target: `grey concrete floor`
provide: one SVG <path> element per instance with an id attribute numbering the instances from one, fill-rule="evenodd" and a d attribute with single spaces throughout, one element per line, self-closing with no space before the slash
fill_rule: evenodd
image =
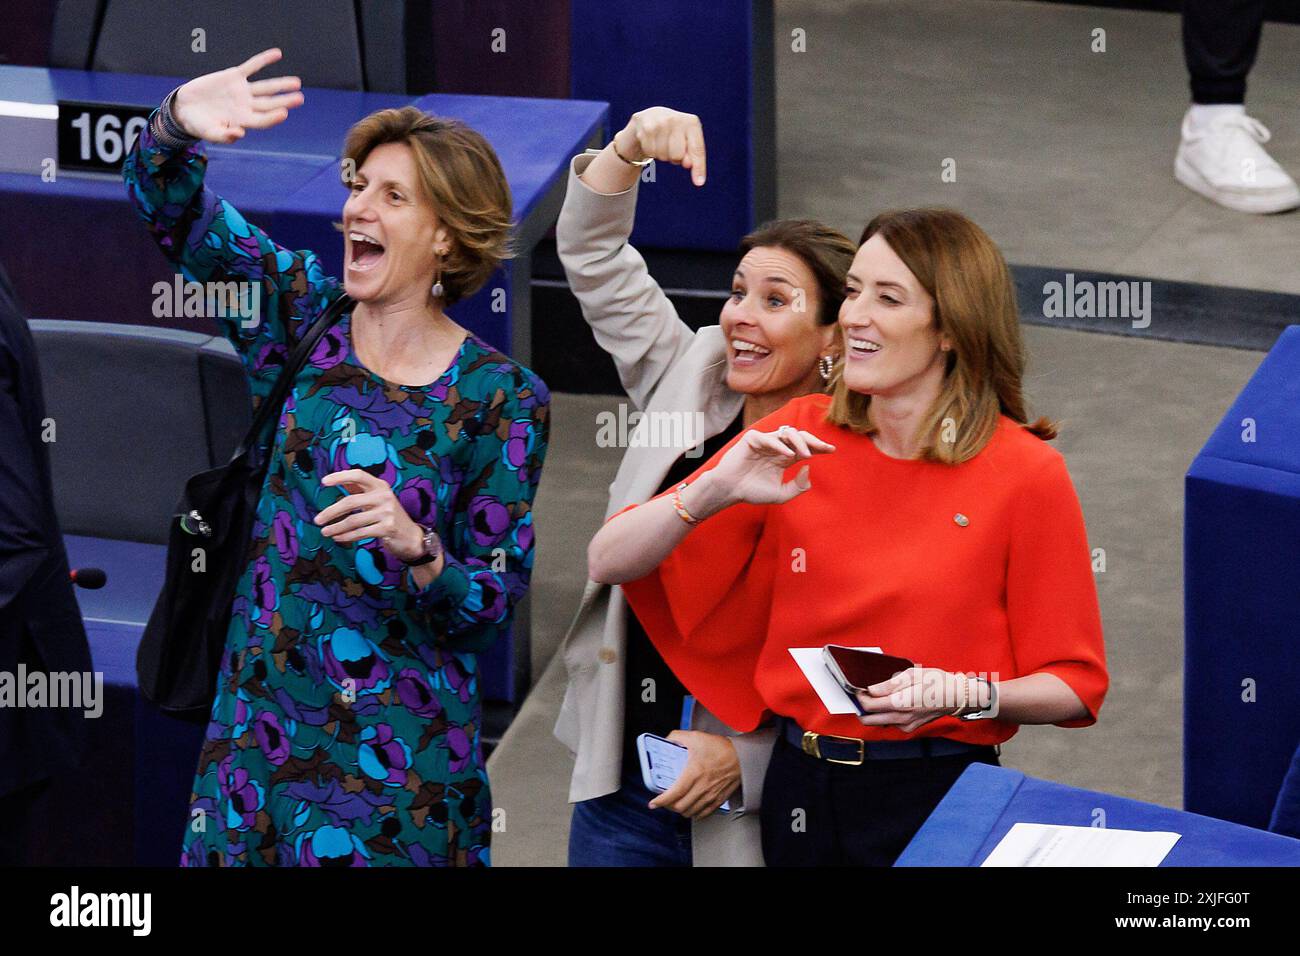
<path id="1" fill-rule="evenodd" d="M 1294 293 L 1300 291 L 1300 213 L 1255 217 L 1223 209 L 1178 184 L 1171 175 L 1181 119 L 1189 100 L 1178 15 L 997 0 L 778 0 L 776 62 L 779 215 L 819 217 L 856 237 L 873 212 L 898 206 L 947 205 L 961 209 L 987 230 L 1012 263 L 1103 271 Z M 1267 23 L 1245 104 L 1274 134 L 1266 149 L 1295 177 L 1300 170 L 1300 25 Z M 1105 53 L 1090 51 L 1093 29 L 1105 30 Z M 792 52 L 792 30 L 804 30 L 807 52 Z M 955 160 L 956 182 L 941 181 L 944 160 Z"/>
<path id="2" fill-rule="evenodd" d="M 1251 217 L 1221 209 L 1184 189 L 1171 178 L 1178 126 L 1188 98 L 1176 15 L 982 0 L 781 0 L 777 4 L 778 183 L 780 215 L 821 217 L 855 236 L 873 212 L 890 207 L 941 204 L 960 208 L 986 228 L 1013 262 L 1300 293 L 1298 216 Z M 1003 763 L 1032 775 L 1176 807 L 1181 806 L 1182 588 L 1183 476 L 1194 455 L 1261 360 L 1260 353 L 1027 326 L 1030 364 L 1025 386 L 1034 411 L 1063 421 L 1060 440 L 1083 505 L 1092 547 L 1105 549 L 1106 570 L 1097 574 L 1112 684 L 1098 725 L 1084 730 L 1026 726 L 1003 750 Z M 586 543 L 598 525 L 621 450 L 595 447 L 596 414 L 622 400 L 613 396 L 555 395 L 552 446 L 537 504 L 538 554 L 533 590 L 535 688 L 489 765 L 495 803 L 505 811 L 504 830 L 493 837 L 496 865 L 564 865 L 570 756 L 551 735 L 566 680 L 556 651 L 582 592 Z M 1267 24 L 1247 108 L 1272 128 L 1274 158 L 1300 174 L 1300 118 L 1292 108 L 1300 92 L 1300 27 Z M 806 31 L 807 53 L 790 52 L 788 39 L 796 27 Z M 1106 30 L 1106 53 L 1089 51 L 1094 28 Z M 956 183 L 940 180 L 946 158 L 956 160 Z"/>
<path id="3" fill-rule="evenodd" d="M 1181 588 L 1183 475 L 1195 454 L 1261 360 L 1262 353 L 1127 338 L 1040 327 L 1025 328 L 1031 359 L 1025 386 L 1034 410 L 1063 422 L 1057 445 L 1066 457 L 1083 506 L 1092 548 L 1104 548 L 1106 569 L 1097 575 L 1112 686 L 1096 726 L 1084 730 L 1026 726 L 1004 748 L 1002 762 L 1031 775 L 1176 807 L 1181 806 L 1182 594 Z M 564 865 L 568 825 L 567 784 L 573 762 L 550 733 L 565 687 L 562 661 L 554 655 L 582 590 L 586 544 L 602 517 L 607 487 L 617 466 L 620 450 L 595 448 L 596 412 L 615 406 L 616 397 L 556 395 L 552 442 L 537 505 L 538 554 L 533 589 L 534 659 L 538 682 L 489 765 L 495 804 L 505 810 L 505 830 L 494 835 L 493 854 L 496 865 Z"/>

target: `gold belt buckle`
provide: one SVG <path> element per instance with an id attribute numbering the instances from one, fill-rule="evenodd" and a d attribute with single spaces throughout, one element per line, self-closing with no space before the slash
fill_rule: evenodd
<path id="1" fill-rule="evenodd" d="M 809 731 L 805 731 L 802 740 L 802 748 L 805 753 L 834 764 L 857 766 L 862 765 L 865 759 L 865 743 L 862 739 L 841 737 L 834 735 L 824 735 Z M 858 755 L 856 759 L 842 759 L 825 757 L 820 753 L 819 739 L 823 736 L 828 736 L 837 741 L 853 742 L 858 748 Z"/>

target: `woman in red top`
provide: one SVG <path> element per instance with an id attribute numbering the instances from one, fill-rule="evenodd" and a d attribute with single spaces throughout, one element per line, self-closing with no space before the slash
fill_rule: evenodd
<path id="1" fill-rule="evenodd" d="M 743 432 L 673 491 L 614 516 L 591 541 L 588 566 L 593 580 L 622 584 L 631 605 L 670 666 L 702 703 L 733 727 L 749 729 L 775 718 L 781 730 L 765 783 L 761 810 L 765 860 L 772 865 L 891 864 L 969 762 L 997 763 L 996 746 L 1031 722 L 1078 728 L 1094 723 L 1108 684 L 1100 619 L 1081 509 L 1048 419 L 1028 423 L 1021 388 L 1024 360 L 1014 286 L 1002 255 L 981 228 L 953 210 L 917 210 L 879 215 L 865 228 L 838 318 L 847 346 L 833 394 L 798 398 Z M 878 648 L 916 664 L 856 695 L 863 716 L 830 713 L 790 651 L 831 644 Z"/>

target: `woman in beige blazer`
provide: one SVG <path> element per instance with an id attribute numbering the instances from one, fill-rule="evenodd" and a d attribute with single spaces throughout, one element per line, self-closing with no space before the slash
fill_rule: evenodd
<path id="1" fill-rule="evenodd" d="M 599 344 L 612 356 L 640 422 L 626 439 L 627 450 L 611 488 L 606 516 L 649 499 L 691 473 L 732 436 L 795 397 L 824 389 L 840 350 L 836 320 L 855 246 L 847 237 L 817 222 L 798 220 L 772 222 L 746 237 L 719 324 L 694 331 L 682 321 L 629 242 L 641 172 L 650 161 L 670 162 L 690 170 L 696 187 L 706 184 L 706 149 L 699 119 L 692 115 L 656 106 L 636 114 L 603 150 L 590 150 L 572 160 L 566 198 L 557 225 L 557 247 L 571 287 Z M 767 728 L 740 735 L 692 702 L 654 648 L 617 587 L 589 582 L 562 651 L 570 680 L 554 733 L 576 756 L 569 798 L 574 804 L 569 850 L 569 865 L 763 865 L 756 809 L 776 732 Z M 688 748 L 689 760 L 676 785 L 659 795 L 643 785 L 634 740 L 640 732 L 656 733 Z M 715 812 L 727 800 L 732 812 Z"/>

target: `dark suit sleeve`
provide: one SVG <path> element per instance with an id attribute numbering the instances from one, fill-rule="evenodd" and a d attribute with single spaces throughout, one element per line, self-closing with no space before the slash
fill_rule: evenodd
<path id="1" fill-rule="evenodd" d="M 46 512 L 41 503 L 41 478 L 31 438 L 25 426 L 19 398 L 20 390 L 17 361 L 4 335 L 0 333 L 0 448 L 3 452 L 0 456 L 0 610 L 4 609 L 19 595 L 47 557 L 48 534 L 41 526 L 41 516 Z"/>

